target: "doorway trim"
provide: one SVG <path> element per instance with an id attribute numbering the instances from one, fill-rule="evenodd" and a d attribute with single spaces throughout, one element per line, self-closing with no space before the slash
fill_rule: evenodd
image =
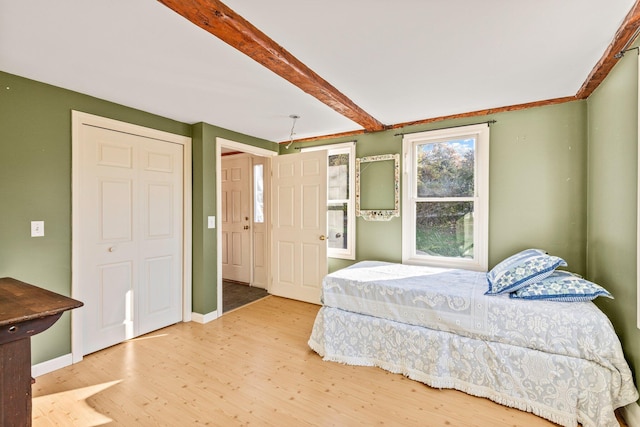
<path id="1" fill-rule="evenodd" d="M 80 181 L 80 169 L 81 159 L 79 154 L 80 134 L 81 126 L 86 125 L 98 127 L 119 132 L 129 133 L 143 137 L 179 144 L 183 146 L 183 236 L 182 249 L 183 256 L 182 297 L 182 322 L 191 321 L 192 311 L 192 142 L 191 138 L 146 127 L 72 110 L 72 253 L 71 276 L 71 289 L 72 297 L 80 292 L 80 285 L 76 273 L 79 266 L 79 240 L 75 235 L 80 229 L 80 222 L 81 214 L 79 197 Z M 72 363 L 76 363 L 82 360 L 83 356 L 82 329 L 82 318 L 80 312 L 71 312 L 71 337 Z"/>
<path id="2" fill-rule="evenodd" d="M 216 219 L 217 261 L 217 275 L 216 279 L 217 293 L 217 309 L 215 318 L 219 317 L 223 314 L 222 303 L 222 236 L 222 150 L 224 148 L 267 158 L 276 157 L 279 153 L 274 151 L 234 141 L 219 137 L 216 137 Z M 266 162 L 267 168 L 265 172 L 265 188 L 270 185 L 270 161 Z M 270 258 L 267 262 L 267 268 L 270 268 Z M 270 240 L 270 226 L 267 235 Z M 270 277 L 270 271 L 267 271 L 267 277 Z"/>

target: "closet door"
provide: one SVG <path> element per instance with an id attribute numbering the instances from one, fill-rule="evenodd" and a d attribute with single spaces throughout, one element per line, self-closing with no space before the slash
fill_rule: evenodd
<path id="1" fill-rule="evenodd" d="M 79 256 L 78 281 L 81 290 L 79 297 L 86 304 L 82 310 L 83 353 L 87 354 L 148 332 L 180 321 L 182 314 L 182 179 L 183 149 L 181 145 L 83 124 L 80 130 L 80 200 L 81 218 L 79 230 L 74 230 L 74 239 L 79 239 Z"/>

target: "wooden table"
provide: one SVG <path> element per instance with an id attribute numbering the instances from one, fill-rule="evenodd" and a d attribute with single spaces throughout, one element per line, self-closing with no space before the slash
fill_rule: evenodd
<path id="1" fill-rule="evenodd" d="M 19 426 L 32 426 L 32 391 L 30 337 L 47 329 L 59 319 L 63 312 L 82 306 L 82 302 L 58 294 L 11 278 L 0 278 L 0 427 Z"/>

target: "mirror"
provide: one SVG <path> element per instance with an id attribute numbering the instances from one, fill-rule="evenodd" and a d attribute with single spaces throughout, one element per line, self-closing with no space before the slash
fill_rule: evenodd
<path id="1" fill-rule="evenodd" d="M 387 154 L 385 155 L 370 156 L 356 159 L 356 215 L 368 221 L 387 221 L 394 217 L 399 217 L 399 154 Z M 362 182 L 366 183 L 367 191 L 363 193 L 361 187 Z"/>

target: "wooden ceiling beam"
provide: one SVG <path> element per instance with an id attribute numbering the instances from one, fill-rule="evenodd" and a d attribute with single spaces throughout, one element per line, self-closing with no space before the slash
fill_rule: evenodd
<path id="1" fill-rule="evenodd" d="M 636 34 L 636 30 L 640 27 L 640 0 L 637 0 L 625 18 L 614 36 L 612 41 L 577 93 L 576 98 L 581 99 L 585 99 L 591 95 L 600 84 L 601 84 L 620 58 L 615 56 L 618 54 L 633 41 L 633 38 Z"/>
<path id="2" fill-rule="evenodd" d="M 384 130 L 386 126 L 366 112 L 346 96 L 269 37 L 249 22 L 218 0 L 157 0 L 161 3 L 203 29 L 240 51 L 333 109 L 363 127 L 365 131 L 370 132 Z"/>
<path id="3" fill-rule="evenodd" d="M 334 135 L 328 135 L 297 140 L 296 142 L 319 140 L 339 136 L 356 135 L 364 133 L 399 128 L 449 119 L 478 116 L 588 98 L 604 80 L 620 58 L 615 56 L 629 46 L 640 27 L 640 0 L 636 1 L 614 36 L 612 41 L 575 96 L 477 111 L 386 126 L 365 111 L 277 43 L 227 6 L 218 0 L 157 0 L 172 10 L 248 56 L 359 125 L 365 129 Z"/>

